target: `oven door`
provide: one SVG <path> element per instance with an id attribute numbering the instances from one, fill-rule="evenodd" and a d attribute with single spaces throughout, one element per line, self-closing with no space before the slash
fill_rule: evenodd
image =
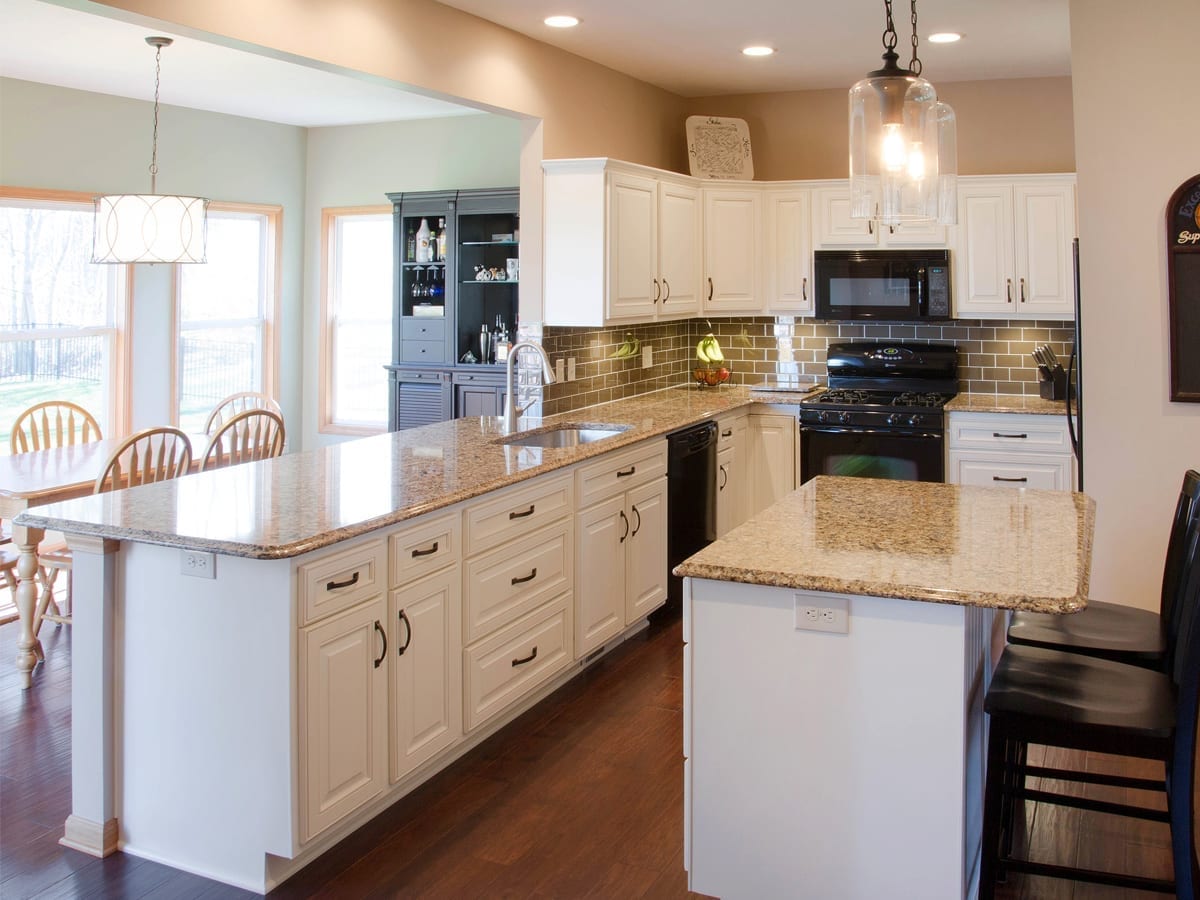
<path id="1" fill-rule="evenodd" d="M 921 431 L 853 429 L 803 425 L 800 429 L 801 484 L 818 475 L 834 475 L 917 481 L 940 482 L 944 481 L 943 433 Z"/>

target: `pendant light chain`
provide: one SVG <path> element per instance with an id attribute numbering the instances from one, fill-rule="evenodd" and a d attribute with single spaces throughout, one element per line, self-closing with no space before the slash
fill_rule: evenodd
<path id="1" fill-rule="evenodd" d="M 882 40 L 885 51 L 894 51 L 898 41 L 893 19 L 892 0 L 884 0 L 885 4 L 886 18 L 886 24 L 885 31 L 882 36 Z"/>
<path id="2" fill-rule="evenodd" d="M 916 0 L 911 0 L 912 50 L 912 56 L 909 66 L 909 70 L 915 75 L 919 76 L 921 73 L 922 66 L 917 54 L 918 49 L 917 15 L 916 4 Z M 890 21 L 890 12 L 889 14 L 889 23 Z"/>
<path id="3" fill-rule="evenodd" d="M 153 117 L 152 161 L 149 169 L 151 176 L 151 194 L 156 194 L 156 178 L 158 170 L 157 163 L 157 140 L 159 117 L 159 98 L 161 67 L 161 52 L 163 44 L 156 44 L 156 70 Z"/>

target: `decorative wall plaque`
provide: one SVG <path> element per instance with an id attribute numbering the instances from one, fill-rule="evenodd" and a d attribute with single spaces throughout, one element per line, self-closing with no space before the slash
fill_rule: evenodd
<path id="1" fill-rule="evenodd" d="M 753 164 L 748 126 L 744 119 L 708 116 L 688 116 L 685 124 L 691 175 L 704 178 L 734 180 L 753 180 Z"/>
<path id="2" fill-rule="evenodd" d="M 1180 185 L 1167 205 L 1167 257 L 1170 342 L 1171 400 L 1178 402 L 1200 402 L 1200 174 Z"/>

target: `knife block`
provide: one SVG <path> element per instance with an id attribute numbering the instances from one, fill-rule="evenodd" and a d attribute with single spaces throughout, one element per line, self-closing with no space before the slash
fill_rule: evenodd
<path id="1" fill-rule="evenodd" d="M 1041 397 L 1048 400 L 1063 401 L 1067 399 L 1068 386 L 1066 372 L 1061 366 L 1056 366 L 1050 373 L 1050 377 L 1040 377 L 1039 384 L 1039 392 Z"/>

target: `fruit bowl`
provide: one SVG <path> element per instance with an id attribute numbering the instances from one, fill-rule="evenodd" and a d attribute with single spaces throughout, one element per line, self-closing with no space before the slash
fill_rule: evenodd
<path id="1" fill-rule="evenodd" d="M 719 367 L 707 366 L 697 363 L 693 369 L 693 377 L 696 382 L 702 385 L 709 386 L 716 386 L 727 381 L 730 377 L 730 371 L 728 367 L 723 365 Z"/>

